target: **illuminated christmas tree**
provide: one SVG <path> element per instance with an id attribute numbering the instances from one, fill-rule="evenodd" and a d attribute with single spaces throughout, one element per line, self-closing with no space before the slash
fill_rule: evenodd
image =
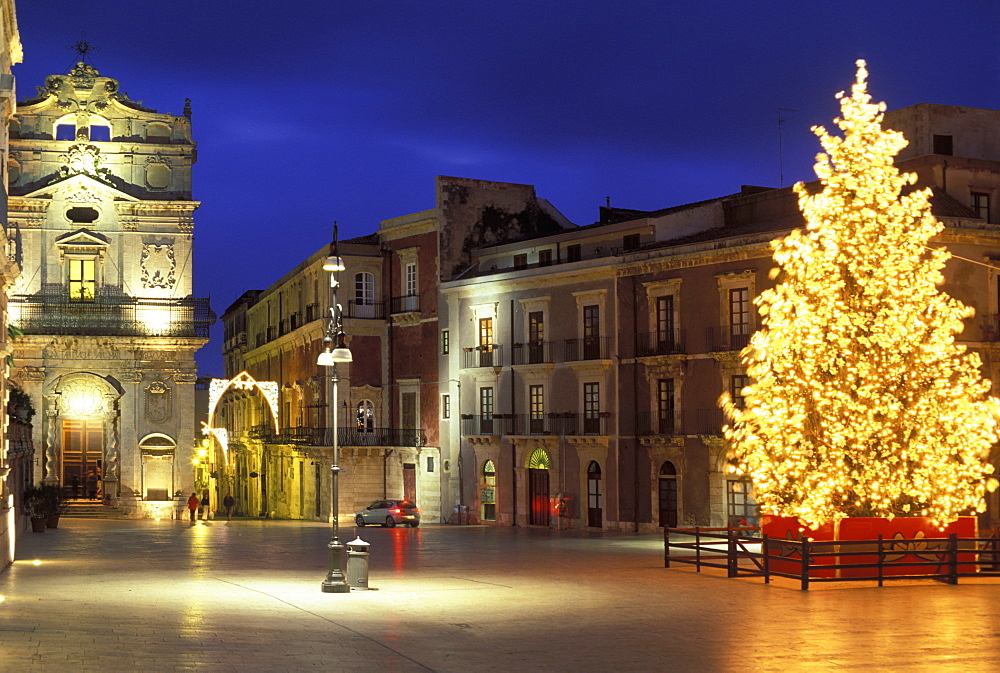
<path id="1" fill-rule="evenodd" d="M 849 516 L 927 516 L 940 526 L 969 511 L 985 511 L 985 490 L 997 487 L 985 458 L 998 437 L 1000 400 L 989 396 L 990 383 L 980 376 L 981 359 L 954 340 L 974 311 L 938 290 L 949 253 L 927 244 L 944 227 L 930 214 L 929 190 L 903 191 L 917 176 L 898 172 L 892 158 L 907 144 L 902 134 L 881 128 L 885 104 L 871 104 L 864 61 L 860 61 L 850 97 L 840 92 L 841 117 L 835 120 L 844 137 L 831 136 L 822 126 L 813 128 L 824 149 L 814 167 L 823 189 L 812 195 L 801 182 L 795 188 L 807 227 L 773 243 L 778 285 L 756 298 L 762 326 L 741 355 L 753 384 L 744 390 L 742 410 L 724 395 L 722 403 L 731 424 L 724 431 L 731 444 L 736 470 L 750 477 L 763 513 L 795 517 L 812 527 Z"/>

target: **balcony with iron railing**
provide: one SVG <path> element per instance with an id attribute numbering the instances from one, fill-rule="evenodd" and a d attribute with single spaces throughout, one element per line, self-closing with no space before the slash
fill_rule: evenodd
<path id="1" fill-rule="evenodd" d="M 390 298 L 390 312 L 394 314 L 410 312 L 420 312 L 420 296 L 413 293 L 413 295 L 398 296 Z"/>
<path id="2" fill-rule="evenodd" d="M 637 357 L 645 357 L 685 353 L 685 333 L 679 329 L 671 329 L 637 334 L 636 347 Z"/>
<path id="3" fill-rule="evenodd" d="M 707 329 L 707 344 L 709 352 L 728 351 L 739 351 L 746 347 L 756 328 L 751 324 L 739 324 L 731 326 L 712 327 Z"/>
<path id="4" fill-rule="evenodd" d="M 209 337 L 209 327 L 217 320 L 207 298 L 189 298 L 169 299 L 137 298 L 121 294 L 113 287 L 112 291 L 98 291 L 92 299 L 84 301 L 70 299 L 68 293 L 44 293 L 11 296 L 8 303 L 9 323 L 26 334 L 47 335 L 128 336 L 195 337 L 205 338 Z"/>
<path id="5" fill-rule="evenodd" d="M 610 359 L 610 337 L 591 336 L 578 339 L 567 339 L 565 342 L 565 360 L 566 362 Z"/>
<path id="6" fill-rule="evenodd" d="M 355 319 L 383 319 L 387 319 L 386 302 L 382 301 L 365 301 L 349 300 L 343 317 Z"/>
<path id="7" fill-rule="evenodd" d="M 368 446 L 401 447 L 423 446 L 426 442 L 426 435 L 422 429 L 378 428 L 359 428 L 351 426 L 337 429 L 338 445 L 342 447 Z M 272 426 L 257 426 L 250 432 L 251 436 L 266 443 L 317 446 L 332 446 L 332 428 L 295 427 L 284 428 L 275 434 Z"/>
<path id="8" fill-rule="evenodd" d="M 591 416 L 581 416 L 573 412 L 554 413 L 543 414 L 504 414 L 480 415 L 462 414 L 461 419 L 461 431 L 464 436 L 550 435 L 559 436 L 598 435 L 607 435 L 611 426 L 611 413 L 604 412 Z"/>
<path id="9" fill-rule="evenodd" d="M 540 364 L 549 363 L 553 363 L 551 342 L 545 341 L 538 342 L 518 343 L 513 344 L 512 355 L 512 364 L 517 365 Z"/>
<path id="10" fill-rule="evenodd" d="M 494 344 L 489 345 L 464 348 L 462 355 L 462 368 L 500 367 L 504 366 L 502 345 Z"/>
<path id="11" fill-rule="evenodd" d="M 664 435 L 671 435 L 675 434 L 675 421 L 673 409 L 666 409 L 661 411 L 643 411 L 638 413 L 638 423 L 637 434 L 641 436 Z"/>

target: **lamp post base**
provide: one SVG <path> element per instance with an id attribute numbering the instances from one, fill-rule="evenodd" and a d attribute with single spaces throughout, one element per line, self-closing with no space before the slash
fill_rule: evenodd
<path id="1" fill-rule="evenodd" d="M 328 545 L 330 552 L 330 569 L 324 581 L 322 582 L 321 587 L 323 593 L 349 593 L 351 589 L 345 580 L 344 575 L 341 569 L 342 554 L 344 547 L 335 537 Z"/>

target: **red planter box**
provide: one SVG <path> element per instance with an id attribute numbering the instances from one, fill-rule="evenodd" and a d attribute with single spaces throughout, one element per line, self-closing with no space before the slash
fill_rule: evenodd
<path id="1" fill-rule="evenodd" d="M 842 519 L 836 528 L 830 523 L 817 530 L 804 529 L 795 518 L 763 516 L 762 532 L 775 540 L 768 543 L 772 556 L 779 552 L 783 559 L 770 559 L 770 568 L 777 572 L 801 574 L 801 555 L 791 545 L 782 545 L 780 540 L 799 540 L 802 534 L 814 541 L 837 541 L 843 544 L 817 546 L 813 552 L 838 552 L 837 556 L 815 558 L 811 560 L 810 577 L 877 578 L 878 568 L 865 568 L 823 569 L 823 564 L 874 564 L 878 563 L 877 540 L 880 534 L 883 540 L 883 550 L 891 552 L 884 559 L 883 575 L 929 575 L 947 572 L 947 539 L 953 532 L 959 538 L 976 538 L 978 533 L 976 517 L 961 517 L 941 531 L 924 517 L 897 517 L 891 520 L 877 517 L 864 517 Z M 959 573 L 975 572 L 975 553 L 958 553 Z M 911 565 L 933 561 L 934 565 Z M 962 543 L 971 549 L 973 543 Z"/>

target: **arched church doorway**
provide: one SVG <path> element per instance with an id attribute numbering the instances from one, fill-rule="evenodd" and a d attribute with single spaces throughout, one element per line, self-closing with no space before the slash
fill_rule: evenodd
<path id="1" fill-rule="evenodd" d="M 678 507 L 676 467 L 669 461 L 665 461 L 660 468 L 659 477 L 659 526 L 674 527 L 678 526 Z"/>
<path id="2" fill-rule="evenodd" d="M 530 456 L 528 467 L 529 479 L 529 525 L 535 525 L 548 526 L 550 522 L 549 475 L 551 464 L 548 454 L 542 449 L 536 449 Z"/>

